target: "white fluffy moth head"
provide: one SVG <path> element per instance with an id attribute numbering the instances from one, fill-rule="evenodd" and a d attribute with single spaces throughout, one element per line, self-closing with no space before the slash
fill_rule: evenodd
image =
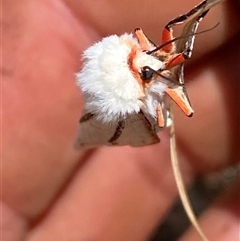
<path id="1" fill-rule="evenodd" d="M 204 10 L 207 1 L 204 1 L 188 13 L 175 18 L 166 25 L 162 33 L 162 44 L 158 46 L 148 39 L 141 29 L 137 28 L 133 33 L 126 33 L 120 36 L 112 35 L 104 38 L 87 49 L 83 54 L 83 68 L 77 75 L 77 84 L 81 89 L 85 103 L 75 143 L 75 148 L 90 147 L 105 145 L 111 146 L 118 145 L 143 146 L 158 143 L 160 140 L 157 134 L 158 131 L 171 124 L 168 112 L 166 108 L 164 94 L 170 96 L 187 116 L 192 116 L 193 110 L 190 104 L 184 84 L 183 77 L 183 62 L 191 56 L 194 38 L 200 20 L 204 17 L 208 10 Z M 190 28 L 181 39 L 185 41 L 182 48 L 177 48 L 177 40 L 180 38 L 174 38 L 172 28 L 174 25 L 185 22 L 189 22 L 189 20 L 193 21 Z"/>

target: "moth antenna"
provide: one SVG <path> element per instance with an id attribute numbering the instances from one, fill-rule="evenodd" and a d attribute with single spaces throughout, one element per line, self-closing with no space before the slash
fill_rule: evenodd
<path id="1" fill-rule="evenodd" d="M 187 38 L 193 36 L 194 36 L 205 33 L 214 29 L 221 23 L 219 22 L 211 28 L 204 30 L 194 33 L 183 36 L 176 37 L 168 41 L 161 45 L 150 51 L 145 52 L 150 55 L 166 46 L 171 43 L 174 42 L 175 42 L 181 39 Z"/>
<path id="2" fill-rule="evenodd" d="M 170 127 L 170 147 L 171 161 L 175 179 L 180 198 L 182 202 L 184 208 L 187 214 L 187 215 L 191 222 L 194 227 L 202 239 L 204 241 L 209 241 L 207 237 L 205 235 L 199 224 L 195 215 L 187 193 L 186 189 L 182 176 L 179 165 L 178 155 L 177 152 L 176 139 L 174 123 L 173 105 L 173 101 L 170 101 L 170 117 L 172 121 L 172 123 Z"/>

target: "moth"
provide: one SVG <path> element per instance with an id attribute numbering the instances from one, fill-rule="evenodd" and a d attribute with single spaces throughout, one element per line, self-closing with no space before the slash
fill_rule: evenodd
<path id="1" fill-rule="evenodd" d="M 75 142 L 75 148 L 90 147 L 102 145 L 110 146 L 119 145 L 128 145 L 137 147 L 154 144 L 160 142 L 157 132 L 171 125 L 171 121 L 165 100 L 165 95 L 167 95 L 173 100 L 188 117 L 192 116 L 194 112 L 189 100 L 186 88 L 184 84 L 184 77 L 183 70 L 184 62 L 191 57 L 195 37 L 199 23 L 213 5 L 217 4 L 221 0 L 204 0 L 187 13 L 179 16 L 167 23 L 162 32 L 162 41 L 161 45 L 155 45 L 144 33 L 139 27 L 132 33 L 126 33 L 120 36 L 112 35 L 104 38 L 87 49 L 83 54 L 83 68 L 77 75 L 77 84 L 81 89 L 85 103 Z M 176 38 L 173 35 L 173 27 L 180 23 L 185 23 L 182 34 Z"/>

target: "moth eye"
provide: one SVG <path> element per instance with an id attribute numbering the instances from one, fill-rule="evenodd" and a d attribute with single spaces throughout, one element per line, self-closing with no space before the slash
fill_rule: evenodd
<path id="1" fill-rule="evenodd" d="M 141 78 L 144 82 L 148 82 L 147 83 L 151 81 L 154 73 L 155 73 L 155 71 L 147 66 L 145 66 L 142 68 L 142 72 L 140 74 Z"/>

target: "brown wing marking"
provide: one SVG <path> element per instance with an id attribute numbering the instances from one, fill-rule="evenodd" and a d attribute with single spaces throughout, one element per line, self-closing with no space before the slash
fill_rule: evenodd
<path id="1" fill-rule="evenodd" d="M 108 141 L 109 142 L 113 145 L 117 145 L 116 140 L 121 136 L 123 131 L 125 127 L 125 121 L 123 120 L 121 121 L 119 121 L 115 131 L 113 135 Z"/>
<path id="2" fill-rule="evenodd" d="M 138 114 L 139 117 L 146 129 L 150 132 L 153 137 L 154 140 L 159 142 L 159 138 L 156 133 L 156 132 L 153 128 L 150 122 L 141 110 Z"/>
<path id="3" fill-rule="evenodd" d="M 128 145 L 137 147 L 149 145 L 154 144 L 159 142 L 160 140 L 156 133 L 159 129 L 156 124 L 156 120 L 149 117 L 149 118 L 142 112 L 138 112 L 140 113 L 133 113 L 128 115 L 122 120 L 120 121 L 124 121 L 124 129 L 121 130 L 121 135 L 114 141 L 114 145 Z M 111 145 L 112 143 L 107 142 Z M 116 126 L 115 129 L 116 131 Z"/>
<path id="4" fill-rule="evenodd" d="M 86 113 L 86 114 L 82 116 L 79 122 L 82 123 L 86 122 L 93 118 L 94 116 L 94 114 L 90 113 Z"/>

